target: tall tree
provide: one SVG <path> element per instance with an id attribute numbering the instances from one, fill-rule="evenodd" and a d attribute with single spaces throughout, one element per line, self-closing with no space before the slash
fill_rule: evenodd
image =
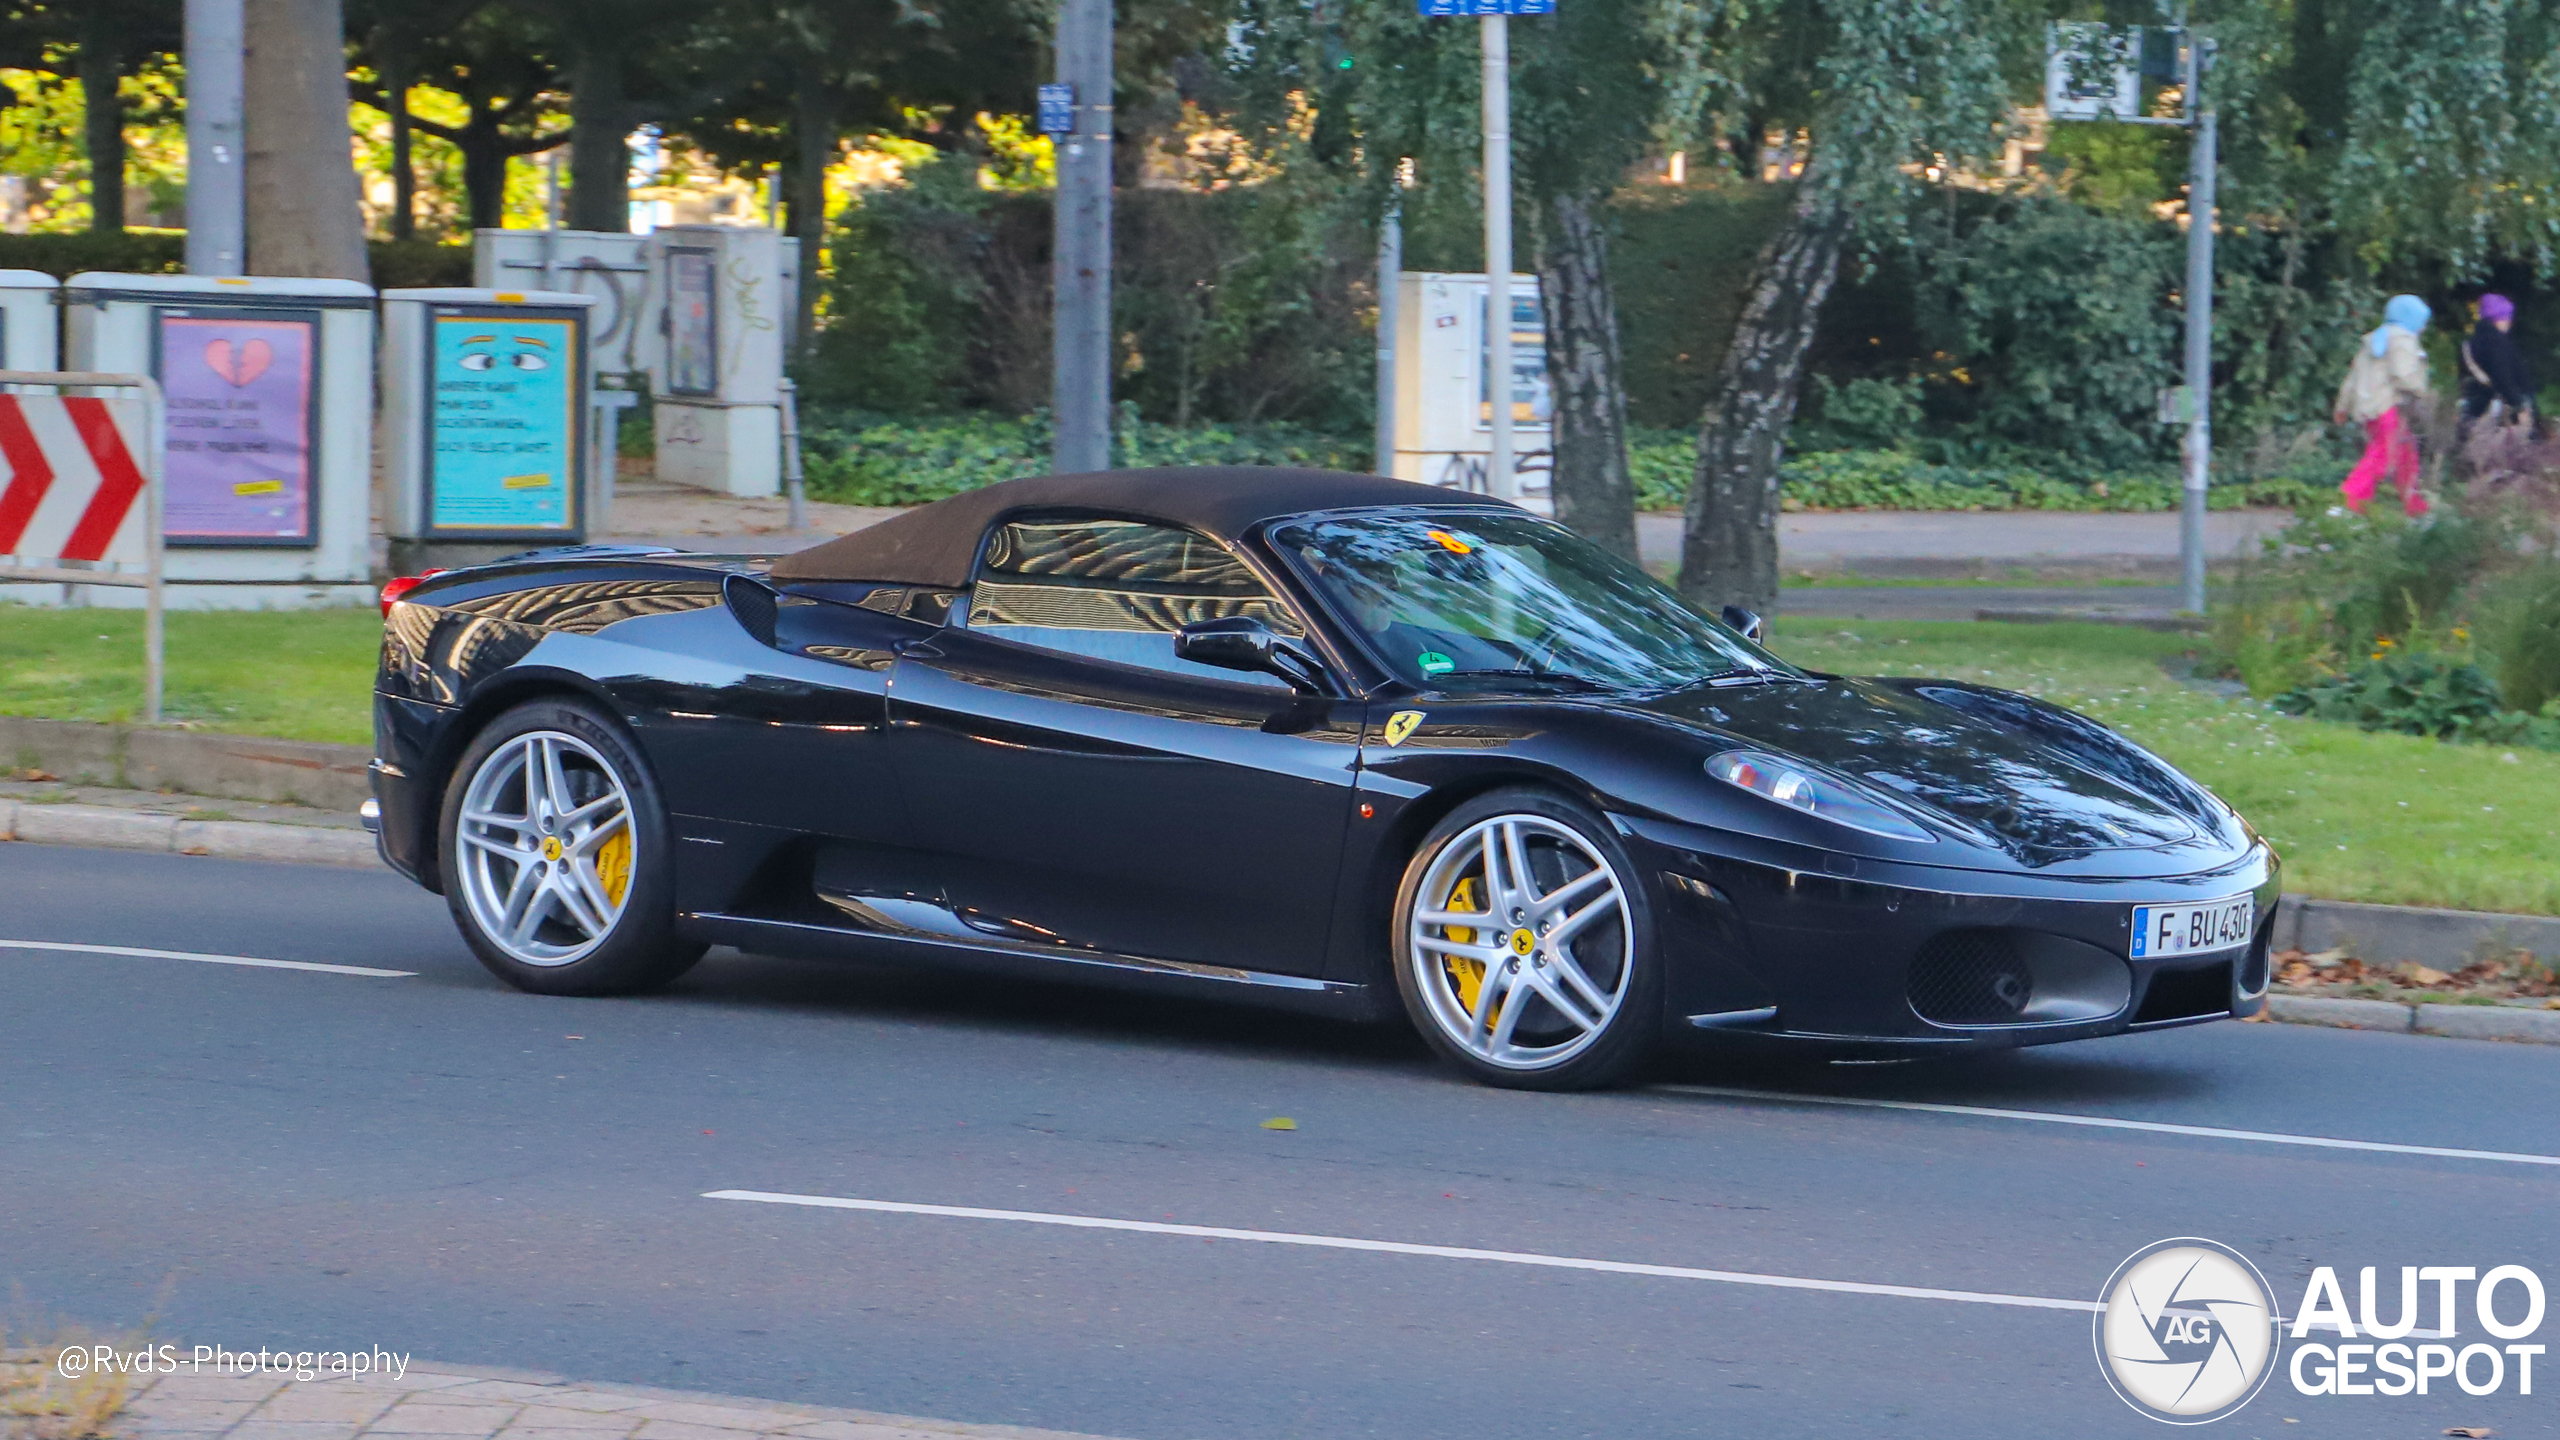
<path id="1" fill-rule="evenodd" d="M 1854 226 L 1880 238 L 1898 230 L 1927 170 L 1977 161 L 1997 147 L 2014 94 L 2000 60 L 2041 27 L 2026 11 L 1995 0 L 1804 0 L 1763 14 L 1748 78 L 1757 124 L 1809 132 L 1811 152 L 1782 226 L 1764 250 L 1701 424 L 1694 475 L 1684 514 L 1680 591 L 1711 612 L 1728 603 L 1768 614 L 1778 599 L 1778 471 L 1814 334 Z"/>
<path id="2" fill-rule="evenodd" d="M 83 135 L 90 174 L 92 231 L 119 232 L 127 227 L 124 180 L 127 156 L 123 81 L 152 59 L 173 54 L 179 44 L 177 0 L 22 0 L 0 7 L 0 65 L 61 75 L 79 83 L 83 97 Z"/>
<path id="3" fill-rule="evenodd" d="M 349 123 L 350 99 L 339 0 L 246 0 L 245 34 L 247 269 L 250 274 L 369 280 L 359 188 L 354 169 Z"/>
<path id="4" fill-rule="evenodd" d="M 357 53 L 371 63 L 375 78 L 355 87 L 356 98 L 390 116 L 396 137 L 403 128 L 450 143 L 461 153 L 466 210 L 471 228 L 499 228 L 503 223 L 507 164 L 511 159 L 554 149 L 569 139 L 558 75 L 530 21 L 513 10 L 481 0 L 447 0 L 447 8 L 421 10 L 409 0 L 357 0 L 351 15 L 367 38 Z M 392 75 L 405 72 L 410 83 L 445 90 L 462 100 L 466 118 L 452 125 L 414 114 L 406 106 L 406 86 L 393 86 Z M 410 187 L 395 209 L 395 236 L 400 215 L 414 216 L 414 160 L 395 155 L 395 188 L 406 179 Z M 423 12 L 447 23 L 420 26 L 413 17 Z"/>
<path id="5" fill-rule="evenodd" d="M 1631 5 L 1564 4 L 1555 15 L 1519 19 L 1510 26 L 1517 232 L 1540 277 L 1553 412 L 1551 485 L 1558 516 L 1597 542 L 1632 558 L 1636 545 L 1616 296 L 1609 269 L 1609 200 L 1642 154 L 1662 137 L 1686 132 L 1723 88 L 1721 35 L 1738 11 L 1724 0 L 1639 0 Z M 1417 205 L 1480 204 L 1480 27 L 1462 20 L 1422 17 L 1398 0 L 1336 0 L 1332 7 L 1248 6 L 1243 67 L 1258 85 L 1266 128 L 1287 129 L 1301 104 L 1314 106 L 1316 146 L 1336 126 L 1346 135 L 1340 149 L 1364 157 L 1376 203 L 1383 210 L 1391 174 L 1410 158 L 1430 192 Z"/>
<path id="6" fill-rule="evenodd" d="M 643 124 L 664 123 L 705 108 L 749 78 L 718 62 L 724 55 L 718 13 L 698 0 L 511 0 L 517 8 L 540 23 L 548 52 L 557 56 L 570 100 L 568 228 L 609 232 L 628 231 L 631 166 L 627 137 Z"/>
<path id="7" fill-rule="evenodd" d="M 414 157 L 414 136 L 419 130 L 409 105 L 409 89 L 430 75 L 430 53 L 438 40 L 469 20 L 489 0 L 348 0 L 348 24 L 358 39 L 353 47 L 355 58 L 373 71 L 370 84 L 350 77 L 355 98 L 383 111 L 389 124 L 394 197 L 389 226 L 393 240 L 407 240 L 415 237 L 417 178 Z"/>

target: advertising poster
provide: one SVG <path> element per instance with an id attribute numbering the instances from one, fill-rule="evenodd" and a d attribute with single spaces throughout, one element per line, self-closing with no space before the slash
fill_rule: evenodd
<path id="1" fill-rule="evenodd" d="M 579 435 L 578 382 L 581 359 L 579 319 L 563 315 L 518 317 L 486 314 L 436 314 L 431 335 L 431 437 L 429 526 L 436 531 L 570 531 L 577 525 L 574 499 Z"/>
<path id="2" fill-rule="evenodd" d="M 308 545 L 315 542 L 313 504 L 314 364 L 319 318 L 314 312 L 169 311 L 158 314 L 159 377 L 166 396 L 166 536 L 171 543 Z"/>
<path id="3" fill-rule="evenodd" d="M 718 390 L 718 361 L 715 313 L 717 275 L 714 255 L 709 249 L 669 248 L 669 282 L 668 390 L 679 395 L 712 395 Z"/>
<path id="4" fill-rule="evenodd" d="M 1512 298 L 1512 408 L 1515 427 L 1539 428 L 1548 425 L 1553 409 L 1551 382 L 1546 360 L 1541 296 L 1533 289 L 1516 290 Z M 1477 408 L 1478 429 L 1490 430 L 1491 412 L 1489 346 L 1480 351 L 1479 373 L 1485 377 Z"/>

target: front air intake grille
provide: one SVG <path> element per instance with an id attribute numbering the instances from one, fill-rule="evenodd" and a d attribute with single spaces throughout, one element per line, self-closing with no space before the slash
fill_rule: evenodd
<path id="1" fill-rule="evenodd" d="M 2227 959 L 2203 967 L 2155 973 L 2133 1023 L 2141 1024 L 2229 1013 L 2233 1003 L 2233 963 Z"/>
<path id="2" fill-rule="evenodd" d="M 1963 930 L 1939 935 L 1922 947 L 1909 972 L 1908 999 L 1914 1012 L 1931 1023 L 1954 1026 L 2020 1024 L 2034 996 L 2033 974 L 2012 935 L 2000 930 Z"/>

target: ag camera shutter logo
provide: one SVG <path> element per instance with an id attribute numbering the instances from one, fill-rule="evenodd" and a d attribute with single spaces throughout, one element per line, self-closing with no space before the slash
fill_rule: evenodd
<path id="1" fill-rule="evenodd" d="M 2108 1280 L 2093 1327 L 2099 1366 L 2116 1393 L 2137 1411 L 2165 1423 L 2191 1425 L 2220 1420 L 2247 1405 L 2273 1372 L 2280 1347 L 2279 1315 L 2267 1282 L 2247 1258 L 2215 1241 L 2185 1236 L 2156 1242 L 2127 1259 Z"/>

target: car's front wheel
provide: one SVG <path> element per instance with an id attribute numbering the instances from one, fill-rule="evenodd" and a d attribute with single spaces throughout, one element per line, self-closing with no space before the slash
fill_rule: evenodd
<path id="1" fill-rule="evenodd" d="M 440 865 L 450 910 L 473 951 L 496 975 L 523 990 L 560 995 L 626 994 L 663 985 L 691 966 L 705 948 L 675 935 L 666 824 L 653 779 L 617 724 L 586 704 L 542 699 L 505 712 L 472 740 L 446 789 L 440 824 Z"/>
<path id="2" fill-rule="evenodd" d="M 1601 1087 L 1627 1079 L 1658 1039 L 1661 985 L 1649 905 L 1626 851 L 1599 816 L 1559 795 L 1515 788 L 1479 797 L 1457 808 L 1426 835 L 1407 868 L 1394 910 L 1397 983 L 1413 1022 L 1435 1049 L 1482 1081 L 1510 1087 L 1559 1090 Z"/>

